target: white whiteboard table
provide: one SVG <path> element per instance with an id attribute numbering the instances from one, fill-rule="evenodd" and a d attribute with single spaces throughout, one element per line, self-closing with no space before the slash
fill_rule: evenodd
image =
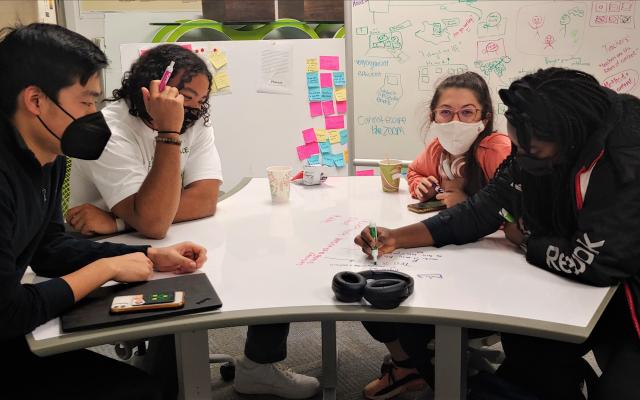
<path id="1" fill-rule="evenodd" d="M 150 241 L 133 234 L 121 235 L 110 240 L 131 244 L 151 243 L 158 247 L 190 239 L 207 247 L 209 260 L 203 268 L 224 303 L 221 311 L 183 316 L 132 325 L 61 335 L 58 318 L 40 327 L 27 337 L 32 351 L 41 356 L 113 342 L 175 333 L 182 398 L 211 398 L 206 330 L 221 327 L 296 321 L 322 321 L 323 341 L 323 379 L 326 397 L 335 397 L 336 369 L 335 320 L 361 320 L 430 323 L 436 325 L 436 399 L 464 398 L 466 375 L 464 359 L 467 327 L 511 332 L 580 343 L 587 338 L 616 288 L 596 288 L 569 281 L 526 263 L 523 256 L 498 233 L 473 244 L 423 249 L 421 261 L 401 269 L 415 277 L 415 293 L 395 310 L 377 310 L 364 305 L 343 304 L 336 301 L 331 290 L 331 276 L 343 269 L 346 257 L 355 265 L 370 265 L 353 243 L 354 233 L 370 220 L 387 227 L 396 227 L 419 221 L 425 216 L 407 212 L 406 204 L 411 203 L 404 181 L 399 193 L 382 193 L 379 177 L 336 177 L 317 187 L 292 186 L 291 202 L 272 206 L 266 179 L 258 177 L 219 204 L 215 217 L 174 225 L 164 240 Z M 338 261 L 314 259 L 325 251 L 324 257 L 339 255 Z M 396 260 L 388 264 L 397 267 L 403 263 Z"/>

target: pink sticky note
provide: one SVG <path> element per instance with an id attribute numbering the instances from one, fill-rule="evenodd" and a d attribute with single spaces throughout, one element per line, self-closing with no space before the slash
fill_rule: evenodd
<path id="1" fill-rule="evenodd" d="M 330 115 L 335 113 L 334 108 L 333 101 L 324 101 L 322 102 L 322 106 L 323 114 L 326 115 Z"/>
<path id="2" fill-rule="evenodd" d="M 339 115 L 335 116 L 325 116 L 325 125 L 326 129 L 343 129 L 345 125 L 344 124 L 344 115 Z"/>
<path id="3" fill-rule="evenodd" d="M 320 63 L 320 69 L 329 70 L 339 70 L 339 57 L 337 56 L 321 56 L 319 57 Z"/>
<path id="4" fill-rule="evenodd" d="M 345 101 L 336 101 L 336 109 L 338 114 L 345 114 L 347 110 L 347 102 Z"/>
<path id="5" fill-rule="evenodd" d="M 319 153 L 319 148 L 317 143 L 309 143 L 309 144 L 298 146 L 296 149 L 298 154 L 299 160 L 303 160 L 308 158 L 313 155 Z"/>
<path id="6" fill-rule="evenodd" d="M 323 87 L 332 87 L 333 85 L 333 81 L 332 74 L 330 73 L 321 73 L 320 76 L 320 86 Z"/>
<path id="7" fill-rule="evenodd" d="M 307 144 L 317 142 L 316 136 L 314 127 L 303 131 L 302 133 L 305 144 Z"/>
<path id="8" fill-rule="evenodd" d="M 322 110 L 321 102 L 317 101 L 319 102 L 310 102 L 309 105 L 310 113 L 311 117 L 315 117 L 323 115 Z"/>
<path id="9" fill-rule="evenodd" d="M 374 170 L 372 169 L 368 169 L 370 170 L 364 170 L 356 171 L 356 176 L 374 176 Z"/>

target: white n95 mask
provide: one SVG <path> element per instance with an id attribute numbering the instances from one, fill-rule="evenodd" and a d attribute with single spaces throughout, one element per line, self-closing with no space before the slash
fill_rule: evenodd
<path id="1" fill-rule="evenodd" d="M 467 152 L 480 133 L 484 130 L 485 126 L 483 122 L 479 121 L 475 123 L 465 123 L 458 121 L 453 121 L 446 123 L 432 123 L 429 130 L 437 137 L 440 143 L 448 153 L 455 156 L 463 154 Z"/>

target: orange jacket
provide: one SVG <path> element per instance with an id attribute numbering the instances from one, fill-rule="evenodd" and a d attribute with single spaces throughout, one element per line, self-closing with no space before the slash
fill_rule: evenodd
<path id="1" fill-rule="evenodd" d="M 507 135 L 498 132 L 494 132 L 483 139 L 477 148 L 476 156 L 479 163 L 487 180 L 493 178 L 495 171 L 500 164 L 511 152 L 511 142 Z M 417 199 L 416 188 L 421 177 L 435 176 L 439 181 L 443 178 L 438 174 L 438 167 L 443 150 L 443 148 L 436 137 L 409 166 L 407 176 L 411 196 Z"/>

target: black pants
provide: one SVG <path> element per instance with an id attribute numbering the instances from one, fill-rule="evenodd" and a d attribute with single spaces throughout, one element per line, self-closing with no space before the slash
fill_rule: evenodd
<path id="1" fill-rule="evenodd" d="M 79 350 L 46 357 L 38 357 L 30 351 L 24 339 L 20 338 L 9 342 L 4 342 L 2 351 L 5 364 L 4 372 L 0 379 L 1 384 L 0 397 L 4 399 L 65 399 L 101 399 L 151 400 L 162 399 L 163 389 L 161 381 L 157 381 L 144 372 L 127 364 L 108 358 L 87 350 Z"/>
<path id="2" fill-rule="evenodd" d="M 496 374 L 501 377 L 535 394 L 543 400 L 565 400 L 584 399 L 579 389 L 584 376 L 581 356 L 593 349 L 603 373 L 597 383 L 594 391 L 589 393 L 589 400 L 635 400 L 640 399 L 640 341 L 632 324 L 623 288 L 620 288 L 610 303 L 588 339 L 583 344 L 574 344 L 519 335 L 502 333 L 501 337 L 506 359 Z"/>
<path id="3" fill-rule="evenodd" d="M 435 338 L 435 327 L 432 325 L 420 324 L 379 322 L 363 321 L 362 323 L 365 328 L 374 339 L 383 343 L 389 343 L 397 340 L 402 348 L 409 358 L 405 361 L 398 363 L 401 367 L 416 368 L 422 374 L 430 385 L 435 385 L 435 373 L 434 366 L 431 360 L 435 355 L 434 351 L 427 348 L 428 342 Z M 469 332 L 469 338 L 477 338 L 491 335 L 493 333 L 489 331 L 471 329 Z"/>
<path id="4" fill-rule="evenodd" d="M 287 338 L 289 331 L 290 323 L 280 323 L 282 324 L 254 325 L 248 327 L 247 336 L 244 353 L 247 358 L 257 363 L 264 364 L 278 362 L 284 360 L 287 355 Z"/>

